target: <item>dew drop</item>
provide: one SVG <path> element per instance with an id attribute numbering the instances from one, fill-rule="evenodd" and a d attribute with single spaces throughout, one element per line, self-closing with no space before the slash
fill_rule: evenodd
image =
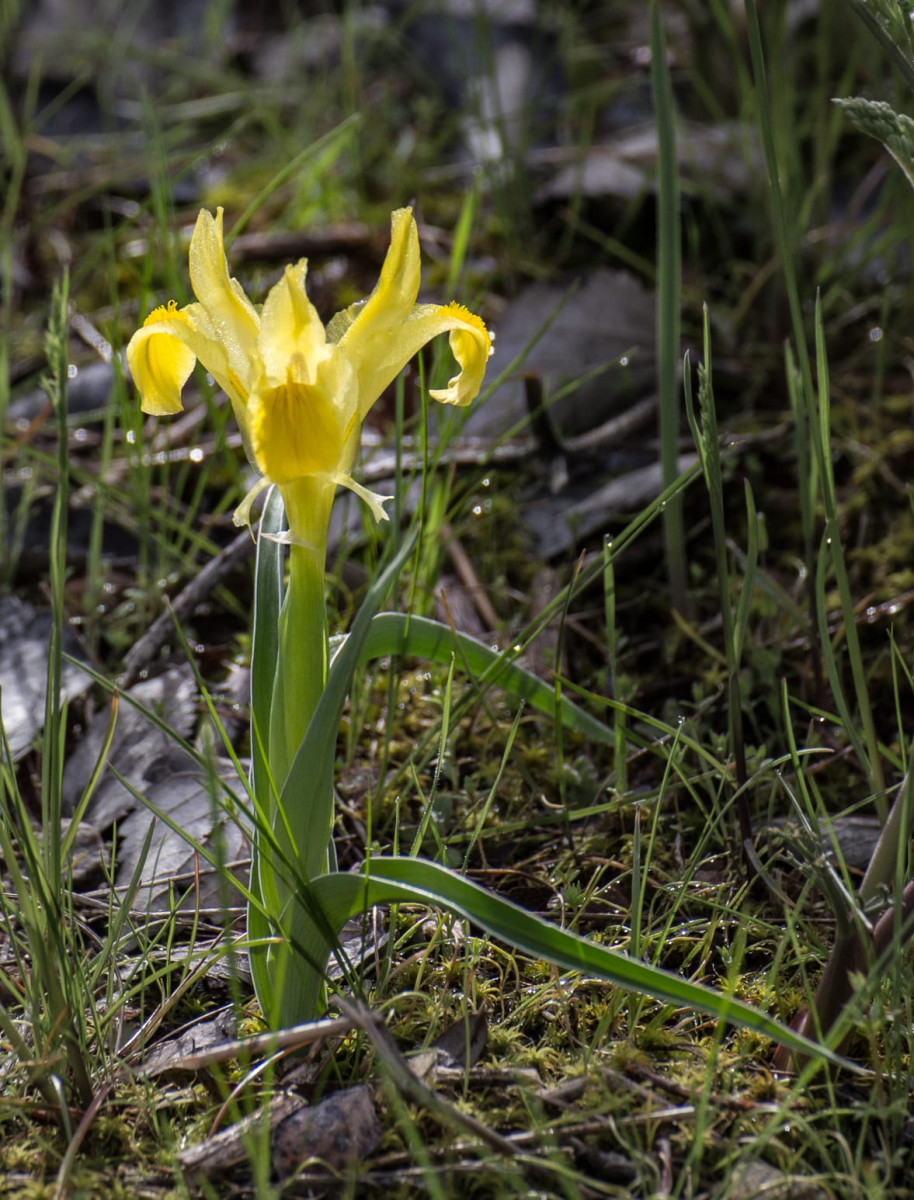
<path id="1" fill-rule="evenodd" d="M 204 458 L 204 451 L 199 447 L 193 447 L 189 453 L 189 458 L 191 462 L 198 463 L 202 462 Z"/>
<path id="2" fill-rule="evenodd" d="M 69 364 L 67 370 L 67 378 L 72 379 L 76 377 L 78 373 L 78 367 L 74 364 Z"/>

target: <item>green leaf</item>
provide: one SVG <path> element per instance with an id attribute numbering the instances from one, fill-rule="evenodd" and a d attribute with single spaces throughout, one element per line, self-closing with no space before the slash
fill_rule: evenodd
<path id="1" fill-rule="evenodd" d="M 247 917 L 250 967 L 256 994 L 263 1012 L 270 1012 L 273 1002 L 273 990 L 267 955 L 267 943 L 272 931 L 264 911 L 263 895 L 270 893 L 261 874 L 269 869 L 269 858 L 264 855 L 263 841 L 274 807 L 273 787 L 268 767 L 270 717 L 279 643 L 279 615 L 282 599 L 282 549 L 275 537 L 283 527 L 284 509 L 279 490 L 274 487 L 269 491 L 260 522 L 255 568 L 255 586 L 251 659 L 251 787 L 254 798 L 256 830 L 250 882 L 252 901 L 248 904 Z"/>
<path id="2" fill-rule="evenodd" d="M 679 1006 L 695 1010 L 777 1041 L 793 1050 L 818 1059 L 848 1065 L 829 1048 L 809 1040 L 750 1005 L 578 935 L 565 931 L 436 863 L 407 857 L 375 857 L 365 864 L 365 875 L 334 873 L 311 881 L 311 901 L 319 907 L 327 926 L 338 932 L 346 921 L 378 904 L 410 902 L 443 908 L 522 951 L 568 970 L 573 970 Z M 304 950 L 312 962 L 325 961 L 334 947 L 314 925 L 305 935 Z M 311 1020 L 316 1013 L 314 1009 L 297 1014 L 297 1020 Z"/>
<path id="3" fill-rule="evenodd" d="M 270 716 L 279 645 L 279 617 L 282 599 L 282 547 L 276 539 L 284 523 L 283 503 L 278 488 L 270 488 L 260 522 L 255 565 L 255 586 L 251 659 L 251 708 L 252 722 L 251 753 L 252 759 L 251 776 L 252 790 L 262 805 L 271 794 L 268 769 Z"/>
<path id="4" fill-rule="evenodd" d="M 554 719 L 560 718 L 564 726 L 603 744 L 614 745 L 613 730 L 562 695 L 557 701 L 554 687 L 520 666 L 504 652 L 494 650 L 478 640 L 431 619 L 398 613 L 382 613 L 374 617 L 370 631 L 363 644 L 361 661 L 388 655 L 403 654 L 448 665 L 453 657 L 476 682 L 497 686 Z"/>

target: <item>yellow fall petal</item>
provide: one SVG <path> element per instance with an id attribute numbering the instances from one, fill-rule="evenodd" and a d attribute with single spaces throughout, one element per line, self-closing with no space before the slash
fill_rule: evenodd
<path id="1" fill-rule="evenodd" d="M 143 410 L 154 415 L 167 415 L 182 411 L 181 392 L 198 359 L 229 397 L 243 424 L 243 410 L 247 400 L 247 389 L 231 367 L 224 347 L 201 305 L 195 303 L 178 310 L 173 301 L 150 312 L 140 330 L 133 335 L 127 348 L 128 367 L 140 393 Z"/>
<path id="2" fill-rule="evenodd" d="M 333 474 L 339 470 L 346 442 L 355 423 L 355 414 L 351 417 L 348 428 L 341 424 L 339 411 L 320 386 L 290 380 L 286 383 L 252 398 L 251 415 L 251 431 L 252 445 L 258 468 L 275 483 L 284 484 L 303 476 Z"/>
<path id="3" fill-rule="evenodd" d="M 127 348 L 127 363 L 130 374 L 141 395 L 141 406 L 144 412 L 158 416 L 169 415 L 182 411 L 181 393 L 196 364 L 196 354 L 174 331 L 176 327 L 188 326 L 185 318 L 172 304 L 168 308 L 160 307 L 149 314 L 142 328 L 133 335 Z"/>
<path id="4" fill-rule="evenodd" d="M 450 379 L 446 389 L 430 390 L 429 395 L 438 402 L 462 406 L 467 405 L 477 396 L 482 384 L 488 359 L 494 350 L 492 338 L 481 319 L 460 304 L 453 304 L 438 308 L 426 318 L 419 314 L 416 320 L 428 319 L 430 324 L 438 322 L 449 329 L 449 343 L 451 351 L 460 368 L 460 372 Z"/>
<path id="5" fill-rule="evenodd" d="M 362 420 L 375 401 L 409 361 L 434 337 L 445 332 L 449 333 L 451 347 L 461 371 L 450 380 L 447 389 L 431 391 L 432 398 L 449 404 L 466 405 L 477 395 L 483 379 L 487 361 L 492 351 L 492 339 L 481 319 L 460 305 L 452 304 L 447 306 L 418 305 L 384 338 L 364 346 L 365 357 L 354 363 L 359 379 L 359 413 Z M 345 337 L 340 348 L 350 350 Z"/>

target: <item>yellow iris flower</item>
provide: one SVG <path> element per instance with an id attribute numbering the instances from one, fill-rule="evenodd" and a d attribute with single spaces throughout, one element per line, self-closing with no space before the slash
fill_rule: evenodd
<path id="1" fill-rule="evenodd" d="M 249 458 L 267 482 L 276 482 L 284 496 L 292 540 L 310 540 L 315 530 L 304 509 L 328 511 L 337 485 L 347 486 L 368 502 L 378 520 L 385 517 L 381 498 L 355 482 L 350 474 L 358 449 L 362 422 L 372 405 L 417 351 L 439 333 L 449 332 L 451 349 L 460 369 L 444 389 L 429 392 L 440 402 L 466 406 L 479 392 L 493 341 L 481 319 L 460 305 L 416 304 L 420 281 L 420 253 L 416 223 L 409 207 L 392 213 L 391 243 L 376 287 L 368 299 L 337 314 L 325 328 L 305 291 L 307 260 L 288 266 L 261 306 L 252 304 L 229 271 L 223 243 L 223 213 L 220 207 L 215 216 L 204 210 L 199 213 L 190 247 L 190 278 L 197 301 L 180 309 L 173 303 L 152 311 L 127 347 L 127 363 L 147 414 L 164 415 L 182 411 L 182 390 L 198 359 L 231 400 Z M 247 524 L 251 495 L 235 514 L 238 524 Z"/>

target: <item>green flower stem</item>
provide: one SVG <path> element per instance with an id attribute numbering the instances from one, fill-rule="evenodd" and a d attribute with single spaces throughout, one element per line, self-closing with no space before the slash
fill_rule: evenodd
<path id="1" fill-rule="evenodd" d="M 326 682 L 328 658 L 328 641 L 325 590 L 325 564 L 329 519 L 335 487 L 318 478 L 304 478 L 282 488 L 291 539 L 288 584 L 280 613 L 278 662 L 275 677 L 270 723 L 270 770 L 277 794 L 281 791 Z"/>

